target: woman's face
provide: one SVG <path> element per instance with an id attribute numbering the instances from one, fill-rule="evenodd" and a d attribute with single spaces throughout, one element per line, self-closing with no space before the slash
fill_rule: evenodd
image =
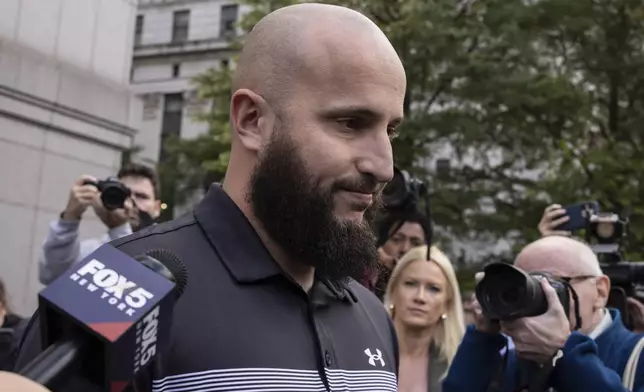
<path id="1" fill-rule="evenodd" d="M 440 267 L 433 261 L 418 260 L 410 263 L 402 272 L 394 289 L 392 299 L 396 320 L 407 326 L 421 328 L 430 327 L 438 323 L 447 308 L 449 297 L 447 280 Z"/>

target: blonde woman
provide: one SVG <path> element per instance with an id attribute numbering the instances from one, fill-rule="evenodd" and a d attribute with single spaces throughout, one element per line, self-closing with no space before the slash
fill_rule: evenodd
<path id="1" fill-rule="evenodd" d="M 431 247 L 430 260 L 427 260 L 427 246 L 412 248 L 399 260 L 391 275 L 383 301 L 393 320 L 398 337 L 400 353 L 399 380 L 399 392 L 441 392 L 441 381 L 446 374 L 464 334 L 463 310 L 459 287 L 454 270 L 448 258 L 435 247 Z"/>

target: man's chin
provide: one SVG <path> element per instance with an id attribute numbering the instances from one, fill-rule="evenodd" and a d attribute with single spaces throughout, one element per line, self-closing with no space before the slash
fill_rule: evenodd
<path id="1" fill-rule="evenodd" d="M 361 224 L 365 221 L 365 216 L 364 211 L 348 211 L 340 214 L 336 214 L 336 218 L 339 222 L 347 224 Z"/>
<path id="2" fill-rule="evenodd" d="M 131 218 L 129 221 L 131 227 L 133 231 L 139 230 L 138 229 L 140 225 L 140 220 L 137 218 Z"/>

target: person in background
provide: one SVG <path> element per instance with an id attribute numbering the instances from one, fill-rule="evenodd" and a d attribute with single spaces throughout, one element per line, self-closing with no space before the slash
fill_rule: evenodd
<path id="1" fill-rule="evenodd" d="M 161 203 L 157 194 L 157 177 L 155 171 L 143 165 L 132 163 L 125 166 L 118 172 L 117 177 L 131 192 L 131 197 L 125 202 L 125 208 L 109 211 L 103 206 L 98 189 L 92 185 L 84 185 L 85 181 L 98 181 L 94 177 L 87 175 L 80 176 L 71 189 L 67 205 L 58 219 L 50 223 L 50 228 L 45 241 L 39 261 L 39 279 L 42 284 L 48 284 L 59 276 L 72 265 L 80 261 L 105 243 L 128 235 L 142 227 L 146 216 L 152 219 L 157 219 L 161 211 Z M 79 228 L 83 215 L 91 206 L 106 227 L 107 232 L 103 237 L 79 241 Z"/>
<path id="2" fill-rule="evenodd" d="M 400 354 L 399 377 L 399 392 L 441 391 L 441 380 L 445 376 L 464 334 L 463 310 L 459 287 L 454 270 L 448 258 L 437 247 L 431 247 L 430 260 L 427 260 L 427 246 L 420 246 L 412 249 L 399 260 L 392 272 L 385 294 L 384 303 L 393 320 L 398 338 Z"/>
<path id="3" fill-rule="evenodd" d="M 566 214 L 566 210 L 559 204 L 552 204 L 546 208 L 538 226 L 538 229 L 542 237 L 555 235 L 567 237 L 572 237 L 572 233 L 567 231 L 555 230 L 556 227 L 570 220 Z M 627 314 L 622 316 L 629 322 L 625 323 L 636 333 L 640 333 L 644 332 L 644 305 L 641 298 L 628 297 L 626 304 Z M 581 238 L 577 240 L 584 242 Z"/>
<path id="4" fill-rule="evenodd" d="M 4 282 L 0 279 L 0 370 L 10 371 L 13 370 L 19 347 L 20 341 L 28 323 L 28 320 L 21 317 L 12 312 L 9 302 Z"/>
<path id="5" fill-rule="evenodd" d="M 473 303 L 475 300 L 475 293 L 470 291 L 462 293 L 462 299 L 464 315 L 464 319 L 465 325 L 469 325 L 474 324 L 475 320 L 474 316 Z"/>
<path id="6" fill-rule="evenodd" d="M 557 227 L 564 223 L 568 222 L 570 218 L 566 214 L 566 210 L 559 204 L 552 204 L 545 209 L 542 217 L 538 225 L 538 229 L 542 237 L 556 235 L 569 237 L 573 234 L 568 231 L 556 230 Z"/>
<path id="7" fill-rule="evenodd" d="M 567 315 L 554 288 L 543 278 L 540 283 L 548 304 L 548 310 L 541 315 L 499 322 L 485 318 L 479 303 L 475 303 L 476 323 L 468 328 L 443 385 L 443 392 L 501 391 L 506 392 L 527 390 L 530 380 L 534 381 L 534 376 L 544 372 L 541 381 L 558 392 L 625 391 L 622 376 L 626 374 L 626 366 L 633 352 L 638 360 L 632 379 L 635 387 L 631 391 L 644 391 L 644 363 L 639 352 L 634 350 L 643 336 L 632 333 L 622 324 L 619 310 L 606 308 L 611 280 L 602 273 L 596 256 L 588 246 L 574 239 L 554 235 L 542 238 L 526 246 L 516 258 L 515 266 L 528 273 L 548 274 L 551 279 L 567 282 L 572 292 L 570 309 Z M 508 343 L 501 331 L 511 337 L 515 345 L 504 357 L 502 349 Z"/>
<path id="8" fill-rule="evenodd" d="M 376 296 L 382 300 L 389 278 L 398 259 L 399 259 L 412 248 L 422 246 L 428 244 L 428 221 L 425 216 L 415 211 L 403 213 L 389 213 L 382 222 L 378 225 L 379 257 L 379 263 L 376 269 L 367 273 L 362 282 L 362 284 L 376 294 Z"/>

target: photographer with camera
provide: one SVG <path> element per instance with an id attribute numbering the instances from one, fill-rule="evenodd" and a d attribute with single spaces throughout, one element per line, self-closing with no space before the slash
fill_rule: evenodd
<path id="1" fill-rule="evenodd" d="M 404 213 L 396 212 L 389 213 L 378 226 L 379 249 L 379 262 L 377 270 L 366 277 L 363 285 L 375 293 L 378 298 L 382 300 L 392 271 L 398 260 L 404 256 L 410 249 L 421 246 L 428 245 L 428 235 L 429 231 L 427 218 L 423 215 L 415 211 L 402 212 Z"/>
<path id="2" fill-rule="evenodd" d="M 609 278 L 602 274 L 597 257 L 590 247 L 576 240 L 560 236 L 547 236 L 527 246 L 519 254 L 514 265 L 494 263 L 485 268 L 484 275 L 476 287 L 475 325 L 469 327 L 443 385 L 443 392 L 546 391 L 552 388 L 558 392 L 615 391 L 644 391 L 644 361 L 639 360 L 642 347 L 642 336 L 632 333 L 623 324 L 618 310 L 606 308 L 611 284 Z M 515 348 L 502 356 L 499 351 L 508 343 L 501 331 L 513 340 Z"/>
<path id="3" fill-rule="evenodd" d="M 48 284 L 59 276 L 72 265 L 78 262 L 105 243 L 128 235 L 144 227 L 151 225 L 161 212 L 161 203 L 157 196 L 157 177 L 153 170 L 143 165 L 131 163 L 120 170 L 116 178 L 109 178 L 104 181 L 99 181 L 94 177 L 86 175 L 79 177 L 72 187 L 67 204 L 59 219 L 52 222 L 39 261 L 39 278 L 41 283 Z M 79 228 L 83 215 L 91 207 L 107 228 L 107 232 L 103 237 L 79 241 Z"/>
<path id="4" fill-rule="evenodd" d="M 430 218 L 431 214 L 426 184 L 417 178 L 410 175 L 407 171 L 394 167 L 394 175 L 392 179 L 383 190 L 383 196 L 384 212 L 377 225 L 378 265 L 373 271 L 366 271 L 361 283 L 382 300 L 392 271 L 398 260 L 412 248 L 431 244 L 432 230 Z M 426 216 L 418 212 L 419 202 L 424 196 Z"/>
<path id="5" fill-rule="evenodd" d="M 548 206 L 545 210 L 538 227 L 541 237 L 555 235 L 571 237 L 573 232 L 584 228 L 586 232 L 584 241 L 590 245 L 599 258 L 601 267 L 604 272 L 611 280 L 612 286 L 608 304 L 620 310 L 625 325 L 634 332 L 644 332 L 644 312 L 643 297 L 640 293 L 644 272 L 641 262 L 628 262 L 623 259 L 621 252 L 621 242 L 626 236 L 628 229 L 628 219 L 613 213 L 599 213 L 599 203 L 595 201 L 588 201 L 565 206 L 555 204 Z"/>

